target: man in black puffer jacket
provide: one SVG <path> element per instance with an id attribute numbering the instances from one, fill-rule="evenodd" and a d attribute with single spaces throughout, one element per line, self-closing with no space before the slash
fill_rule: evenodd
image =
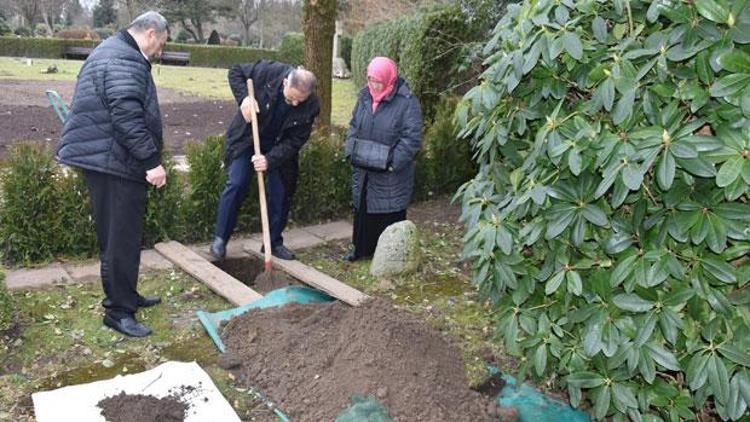
<path id="1" fill-rule="evenodd" d="M 161 164 L 162 124 L 156 89 L 151 74 L 151 60 L 159 57 L 168 36 L 168 28 L 166 18 L 155 12 L 146 12 L 134 20 L 129 26 L 106 40 L 93 50 L 81 68 L 70 111 L 56 153 L 57 160 L 61 163 L 82 169 L 88 186 L 100 249 L 101 277 L 106 299 L 102 302 L 105 309 L 104 324 L 128 336 L 142 337 L 152 331 L 134 318 L 139 307 L 153 306 L 161 301 L 158 297 L 143 297 L 137 291 L 137 285 L 147 188 L 149 184 L 161 189 L 166 183 L 166 173 Z"/>
<path id="2" fill-rule="evenodd" d="M 209 252 L 219 259 L 223 259 L 226 251 L 226 245 L 236 225 L 239 209 L 247 194 L 252 162 L 254 170 L 269 172 L 266 186 L 272 255 L 281 259 L 295 259 L 294 253 L 284 246 L 282 233 L 286 225 L 298 175 L 298 153 L 310 136 L 314 121 L 320 110 L 319 99 L 315 94 L 316 78 L 310 71 L 273 61 L 262 60 L 252 63 L 233 66 L 228 73 L 229 84 L 240 108 L 227 130 L 225 141 L 225 166 L 228 172 L 228 179 L 220 200 L 214 239 Z M 257 112 L 261 150 L 260 154 L 254 154 L 250 121 L 253 111 Z M 251 103 L 248 97 L 247 82 L 253 80 L 256 103 Z"/>

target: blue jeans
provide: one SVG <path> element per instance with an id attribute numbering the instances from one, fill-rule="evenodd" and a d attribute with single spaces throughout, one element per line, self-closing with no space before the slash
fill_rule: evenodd
<path id="1" fill-rule="evenodd" d="M 251 153 L 248 151 L 236 157 L 231 163 L 228 170 L 228 178 L 220 199 L 215 232 L 215 236 L 222 238 L 225 242 L 229 240 L 236 226 L 239 211 L 242 204 L 247 195 L 251 174 L 255 172 L 250 161 Z M 291 199 L 287 197 L 280 171 L 277 169 L 266 172 L 266 192 L 270 234 L 272 247 L 283 245 L 282 233 L 288 221 Z"/>

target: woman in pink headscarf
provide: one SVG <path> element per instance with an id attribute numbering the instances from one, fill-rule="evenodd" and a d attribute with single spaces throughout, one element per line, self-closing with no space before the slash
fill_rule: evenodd
<path id="1" fill-rule="evenodd" d="M 343 258 L 349 261 L 371 257 L 375 250 L 379 236 L 389 225 L 406 219 L 406 209 L 412 199 L 415 169 L 415 157 L 421 146 L 422 128 L 421 108 L 418 100 L 412 93 L 406 81 L 399 76 L 396 62 L 386 57 L 375 57 L 367 67 L 367 86 L 361 90 L 350 122 L 345 149 L 346 155 L 352 165 L 352 195 L 354 208 L 353 247 Z"/>

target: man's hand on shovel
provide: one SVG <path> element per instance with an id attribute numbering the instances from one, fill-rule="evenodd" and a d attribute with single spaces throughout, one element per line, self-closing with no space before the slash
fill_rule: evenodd
<path id="1" fill-rule="evenodd" d="M 245 97 L 240 106 L 240 109 L 243 116 L 247 123 L 252 123 L 252 114 L 253 112 L 257 114 L 260 111 L 258 103 L 255 99 L 248 96 L 249 97 Z"/>
<path id="2" fill-rule="evenodd" d="M 265 156 L 263 155 L 253 155 L 251 159 L 251 163 L 252 162 L 254 166 L 254 170 L 258 172 L 265 172 L 267 169 L 267 161 Z"/>

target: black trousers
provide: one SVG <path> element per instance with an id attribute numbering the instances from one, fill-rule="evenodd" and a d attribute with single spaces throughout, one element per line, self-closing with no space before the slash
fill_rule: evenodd
<path id="1" fill-rule="evenodd" d="M 368 213 L 366 204 L 367 184 L 367 178 L 365 177 L 358 207 L 354 211 L 354 218 L 352 240 L 354 247 L 354 253 L 357 258 L 367 258 L 372 257 L 375 251 L 379 237 L 388 226 L 397 222 L 406 220 L 406 210 L 389 213 Z"/>
<path id="2" fill-rule="evenodd" d="M 138 310 L 137 303 L 138 297 L 137 286 L 143 230 L 146 200 L 147 185 L 112 175 L 86 170 L 85 176 L 90 195 L 100 252 L 101 276 L 104 293 L 110 304 L 106 309 L 107 313 L 117 319 L 132 315 Z"/>

